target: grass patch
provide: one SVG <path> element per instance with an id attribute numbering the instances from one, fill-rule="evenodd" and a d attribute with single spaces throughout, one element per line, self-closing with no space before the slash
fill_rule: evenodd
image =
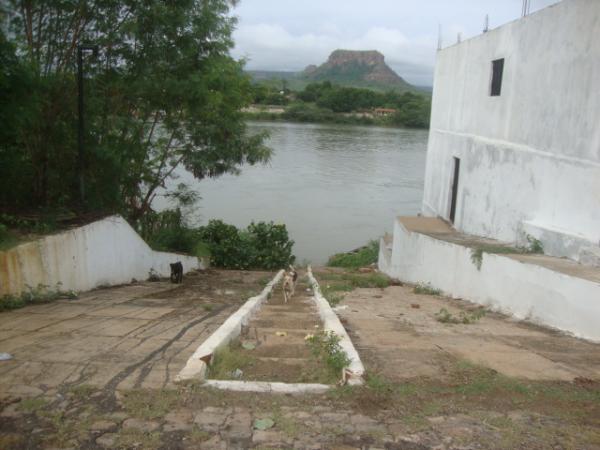
<path id="1" fill-rule="evenodd" d="M 81 384 L 70 389 L 70 392 L 76 400 L 84 400 L 88 399 L 91 394 L 98 390 L 93 386 L 85 384 Z"/>
<path id="2" fill-rule="evenodd" d="M 367 374 L 366 379 L 366 386 L 370 389 L 376 393 L 380 395 L 386 395 L 395 391 L 396 387 L 393 383 L 390 382 L 379 374 Z"/>
<path id="3" fill-rule="evenodd" d="M 147 433 L 135 428 L 121 430 L 116 444 L 118 449 L 129 449 L 136 448 L 147 450 L 161 448 L 161 435 L 159 431 Z"/>
<path id="4" fill-rule="evenodd" d="M 379 251 L 379 243 L 375 240 L 371 240 L 367 245 L 351 252 L 336 254 L 330 257 L 326 265 L 332 267 L 357 268 L 367 266 L 377 262 Z"/>
<path id="5" fill-rule="evenodd" d="M 326 282 L 320 284 L 322 295 L 327 299 L 331 306 L 335 306 L 341 302 L 344 298 L 346 293 L 350 292 L 357 288 L 384 288 L 390 285 L 390 280 L 386 275 L 379 273 L 373 272 L 368 274 L 348 273 L 321 273 L 317 276 Z"/>
<path id="6" fill-rule="evenodd" d="M 211 435 L 209 433 L 201 429 L 196 425 L 195 424 L 191 431 L 189 437 L 191 443 L 195 445 L 198 445 L 210 439 Z"/>
<path id="7" fill-rule="evenodd" d="M 419 283 L 413 288 L 413 292 L 416 294 L 428 295 L 439 296 L 443 293 L 442 292 L 441 290 L 433 287 L 430 283 Z"/>
<path id="8" fill-rule="evenodd" d="M 123 405 L 126 411 L 130 416 L 145 419 L 154 419 L 163 417 L 178 404 L 180 396 L 177 390 L 162 389 L 160 390 L 132 390 L 125 392 L 123 400 Z"/>
<path id="9" fill-rule="evenodd" d="M 10 310 L 18 309 L 31 304 L 37 304 L 48 303 L 60 299 L 73 299 L 77 298 L 77 294 L 73 291 L 63 291 L 59 288 L 62 284 L 58 283 L 55 289 L 49 289 L 49 286 L 40 284 L 35 288 L 29 287 L 27 290 L 19 295 L 6 295 L 0 298 L 0 312 Z"/>
<path id="10" fill-rule="evenodd" d="M 333 282 L 330 284 L 337 284 L 341 286 L 338 290 L 343 290 L 350 291 L 356 288 L 384 288 L 390 285 L 390 278 L 383 274 L 378 272 L 372 272 L 364 274 L 358 273 L 334 273 L 324 272 L 318 274 L 319 279 Z"/>
<path id="11" fill-rule="evenodd" d="M 239 369 L 243 372 L 248 367 L 250 367 L 256 364 L 256 358 L 249 354 L 248 351 L 244 350 L 238 340 L 236 340 L 216 352 L 212 363 L 209 368 L 210 378 L 217 379 L 235 379 L 233 372 Z"/>
<path id="12" fill-rule="evenodd" d="M 336 306 L 344 299 L 345 295 L 343 294 L 332 292 L 328 289 L 324 289 L 323 288 L 322 293 L 325 298 L 332 307 Z"/>
<path id="13" fill-rule="evenodd" d="M 446 308 L 441 308 L 435 315 L 436 320 L 441 323 L 460 324 L 471 324 L 475 323 L 485 316 L 486 311 L 483 307 L 474 311 L 470 312 L 461 311 L 458 316 L 455 316 L 449 312 Z"/>
<path id="14" fill-rule="evenodd" d="M 275 427 L 281 431 L 290 438 L 294 439 L 303 435 L 306 431 L 304 426 L 292 418 L 284 415 L 279 407 L 276 407 L 273 412 L 272 418 L 275 423 Z"/>
<path id="15" fill-rule="evenodd" d="M 23 399 L 19 405 L 19 409 L 27 413 L 34 413 L 42 409 L 48 405 L 48 401 L 42 397 L 36 397 L 34 398 L 27 398 Z"/>

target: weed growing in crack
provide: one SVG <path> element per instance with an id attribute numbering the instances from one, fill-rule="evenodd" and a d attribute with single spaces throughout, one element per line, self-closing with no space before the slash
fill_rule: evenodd
<path id="1" fill-rule="evenodd" d="M 439 312 L 435 314 L 436 320 L 441 323 L 460 324 L 472 324 L 476 322 L 485 316 L 486 310 L 482 308 L 472 312 L 468 312 L 460 311 L 458 318 L 452 314 L 445 308 L 441 308 Z"/>
<path id="2" fill-rule="evenodd" d="M 345 352 L 340 345 L 341 337 L 330 331 L 323 331 L 316 334 L 307 336 L 306 341 L 314 357 L 325 362 L 332 372 L 339 376 L 344 368 L 350 364 L 350 360 Z"/>
<path id="3" fill-rule="evenodd" d="M 442 294 L 441 290 L 433 287 L 430 283 L 419 283 L 414 287 L 413 291 L 415 294 L 419 294 L 430 295 L 438 296 Z"/>
<path id="4" fill-rule="evenodd" d="M 528 234 L 525 237 L 527 241 L 527 245 L 514 247 L 498 244 L 485 244 L 477 245 L 473 248 L 471 248 L 471 260 L 478 270 L 481 269 L 484 253 L 493 254 L 544 254 L 544 249 L 541 241 Z"/>
<path id="5" fill-rule="evenodd" d="M 27 290 L 19 295 L 6 295 L 0 298 L 0 311 L 16 309 L 21 308 L 30 304 L 48 303 L 60 299 L 77 299 L 77 295 L 73 290 L 65 291 L 61 289 L 62 283 L 59 282 L 54 289 L 50 289 L 48 285 L 38 284 L 35 288 L 27 285 Z"/>

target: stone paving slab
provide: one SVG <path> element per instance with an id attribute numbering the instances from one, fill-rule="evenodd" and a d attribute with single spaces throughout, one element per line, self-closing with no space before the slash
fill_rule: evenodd
<path id="1" fill-rule="evenodd" d="M 12 385 L 30 384 L 37 389 L 42 383 L 45 389 L 57 388 L 69 380 L 101 386 L 118 377 L 118 385 L 127 386 L 161 387 L 171 384 L 174 376 L 193 352 L 195 347 L 223 322 L 230 313 L 244 300 L 250 291 L 260 289 L 262 285 L 258 281 L 268 275 L 263 272 L 247 273 L 230 271 L 190 274 L 185 277 L 183 285 L 174 285 L 168 282 L 140 283 L 84 293 L 74 300 L 59 300 L 48 304 L 28 306 L 15 311 L 0 313 L 0 351 L 12 353 L 14 359 L 0 363 L 0 392 L 12 392 Z"/>
<path id="2" fill-rule="evenodd" d="M 385 289 L 360 289 L 346 295 L 343 304 L 347 307 L 339 311 L 360 353 L 366 352 L 372 356 L 371 364 L 391 379 L 400 380 L 421 376 L 431 376 L 442 371 L 436 360 L 449 354 L 457 358 L 486 366 L 506 375 L 535 380 L 558 380 L 571 381 L 577 377 L 600 378 L 600 345 L 572 337 L 557 331 L 515 320 L 497 313 L 487 313 L 473 324 L 460 324 L 442 323 L 436 320 L 436 314 L 443 308 L 455 316 L 479 307 L 468 302 L 438 296 L 414 294 L 412 286 L 392 286 Z"/>

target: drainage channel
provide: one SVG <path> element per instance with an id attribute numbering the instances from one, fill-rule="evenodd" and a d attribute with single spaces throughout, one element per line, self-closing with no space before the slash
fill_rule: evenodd
<path id="1" fill-rule="evenodd" d="M 339 320 L 321 294 L 318 284 L 309 267 L 306 274 L 300 274 L 294 296 L 285 304 L 281 287 L 281 271 L 267 286 L 260 296 L 252 298 L 226 321 L 207 341 L 201 345 L 178 376 L 178 380 L 193 379 L 204 379 L 205 385 L 223 389 L 242 391 L 284 393 L 319 393 L 324 392 L 342 380 L 351 384 L 361 384 L 363 369 L 355 349 Z M 323 331 L 334 332 L 339 338 L 340 345 L 352 361 L 342 374 L 332 370 L 323 359 L 315 356 L 309 343 L 311 336 L 322 336 Z M 245 310 L 249 314 L 239 314 Z"/>

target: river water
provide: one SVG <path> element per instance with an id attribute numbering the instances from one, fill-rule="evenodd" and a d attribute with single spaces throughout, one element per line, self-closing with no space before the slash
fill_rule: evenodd
<path id="1" fill-rule="evenodd" d="M 294 252 L 298 262 L 309 261 L 315 264 L 324 263 L 331 254 L 353 249 L 392 230 L 393 218 L 399 215 L 413 215 L 419 212 L 422 196 L 428 131 L 358 126 L 269 122 L 249 122 L 250 133 L 266 130 L 270 133 L 269 146 L 275 150 L 271 162 L 265 166 L 243 167 L 241 175 L 226 175 L 216 179 L 196 181 L 188 174 L 183 174 L 177 182 L 189 182 L 202 198 L 192 213 L 193 222 L 202 224 L 214 217 L 244 228 L 252 221 L 272 221 L 286 224 L 291 237 L 295 241 Z"/>

